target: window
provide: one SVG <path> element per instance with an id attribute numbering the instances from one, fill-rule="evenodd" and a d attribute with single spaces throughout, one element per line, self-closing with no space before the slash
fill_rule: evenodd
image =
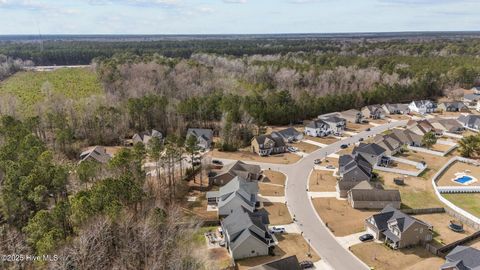
<path id="1" fill-rule="evenodd" d="M 251 253 L 254 254 L 255 252 L 255 250 L 252 250 Z"/>

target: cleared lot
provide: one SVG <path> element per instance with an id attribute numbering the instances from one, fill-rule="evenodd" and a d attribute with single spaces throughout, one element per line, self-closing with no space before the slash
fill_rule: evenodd
<path id="1" fill-rule="evenodd" d="M 339 141 L 339 139 L 332 137 L 319 137 L 305 136 L 304 139 L 309 140 L 311 140 L 320 143 L 328 145 L 333 143 Z"/>
<path id="2" fill-rule="evenodd" d="M 336 186 L 337 181 L 336 177 L 333 176 L 331 171 L 319 170 L 314 170 L 310 176 L 309 183 L 309 191 L 314 192 L 331 192 L 336 190 L 335 186 Z"/>
<path id="3" fill-rule="evenodd" d="M 438 269 L 444 262 L 444 260 L 435 256 L 427 251 L 422 247 L 418 247 L 407 249 L 393 250 L 382 244 L 371 242 L 363 243 L 352 246 L 350 249 L 358 258 L 374 269 L 383 269 L 387 270 L 398 269 L 420 270 L 429 269 Z"/>
<path id="4" fill-rule="evenodd" d="M 260 265 L 269 262 L 282 258 L 294 255 L 296 255 L 299 261 L 307 260 L 314 261 L 314 262 L 320 260 L 320 257 L 312 250 L 310 250 L 312 257 L 308 257 L 307 254 L 309 250 L 308 244 L 302 236 L 298 234 L 277 234 L 276 237 L 278 241 L 278 245 L 274 248 L 275 256 L 264 256 L 246 259 L 241 260 L 237 261 L 238 269 L 241 270 L 246 270 L 254 266 Z"/>
<path id="5" fill-rule="evenodd" d="M 193 191 L 188 194 L 188 196 L 195 197 L 197 197 L 196 201 L 192 202 L 184 202 L 183 205 L 185 211 L 188 216 L 195 216 L 201 219 L 208 220 L 214 220 L 218 218 L 217 212 L 215 211 L 207 211 L 207 207 L 208 201 L 207 201 L 205 193 L 204 193 L 197 191 Z"/>
<path id="6" fill-rule="evenodd" d="M 244 150 L 235 152 L 221 152 L 216 149 L 211 152 L 211 156 L 215 158 L 219 158 L 237 160 L 260 162 L 264 163 L 283 164 L 289 164 L 294 163 L 301 159 L 301 157 L 295 154 L 291 153 L 286 153 L 275 155 L 264 157 L 258 155 L 249 151 Z"/>
<path id="7" fill-rule="evenodd" d="M 335 236 L 344 236 L 360 232 L 364 230 L 364 220 L 376 212 L 377 211 L 364 211 L 353 209 L 346 200 L 338 200 L 335 198 L 314 198 L 312 201 L 317 212 L 323 221 Z"/>
<path id="8" fill-rule="evenodd" d="M 369 128 L 373 127 L 373 126 L 367 123 L 357 124 L 359 123 L 347 123 L 346 129 L 347 131 L 358 132 L 364 131 Z"/>
<path id="9" fill-rule="evenodd" d="M 317 146 L 312 144 L 301 141 L 299 142 L 297 142 L 290 144 L 292 146 L 298 148 L 299 151 L 307 153 L 311 153 L 319 149 L 320 147 Z"/>

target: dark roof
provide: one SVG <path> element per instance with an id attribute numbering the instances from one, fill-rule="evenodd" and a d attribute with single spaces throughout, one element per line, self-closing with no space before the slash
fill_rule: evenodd
<path id="1" fill-rule="evenodd" d="M 373 219 L 374 219 L 378 229 L 381 231 L 384 231 L 388 229 L 387 224 L 392 221 L 396 220 L 399 228 L 401 232 L 406 230 L 413 224 L 417 222 L 429 227 L 429 225 L 424 222 L 410 216 L 396 209 L 390 205 L 387 205 L 380 213 L 372 215 Z"/>
<path id="2" fill-rule="evenodd" d="M 366 189 L 362 186 L 359 187 L 360 184 L 351 189 L 351 198 L 355 201 L 384 201 L 397 202 L 401 202 L 401 198 L 399 190 L 385 190 L 372 188 Z"/>
<path id="3" fill-rule="evenodd" d="M 413 101 L 417 108 L 418 107 L 425 106 L 429 107 L 433 107 L 435 106 L 435 102 L 434 104 L 431 100 L 416 100 L 414 101 Z"/>
<path id="4" fill-rule="evenodd" d="M 272 136 L 271 134 L 267 134 L 265 135 L 260 135 L 254 138 L 254 140 L 256 140 L 259 145 L 264 145 L 267 140 L 271 140 L 275 143 L 275 147 L 281 147 L 286 145 L 284 141 L 281 137 Z"/>
<path id="5" fill-rule="evenodd" d="M 273 136 L 273 133 L 277 133 L 284 137 L 295 136 L 297 136 L 301 134 L 301 133 L 294 128 L 292 127 L 288 127 L 290 128 L 283 129 L 272 133 Z"/>
<path id="6" fill-rule="evenodd" d="M 106 163 L 110 160 L 111 156 L 107 153 L 105 147 L 101 146 L 95 146 L 81 153 L 80 156 L 81 161 L 87 160 L 88 159 L 92 159 L 98 162 L 102 163 Z"/>
<path id="7" fill-rule="evenodd" d="M 453 101 L 451 102 L 443 102 L 442 104 L 447 108 L 452 108 L 460 110 L 460 109 L 468 107 L 462 102 L 458 101 Z"/>
<path id="8" fill-rule="evenodd" d="M 346 121 L 344 120 L 346 119 L 333 115 L 330 115 L 326 116 L 321 116 L 321 119 L 325 121 L 333 123 L 338 123 Z"/>
<path id="9" fill-rule="evenodd" d="M 354 157 L 350 155 L 342 155 L 339 159 L 339 170 L 343 176 L 339 183 L 339 187 L 343 190 L 352 188 L 352 187 L 357 184 L 353 183 L 346 183 L 352 181 L 357 182 L 360 180 L 369 180 L 372 176 L 372 167 L 370 163 L 362 157 L 363 156 L 358 155 Z"/>
<path id="10" fill-rule="evenodd" d="M 190 128 L 187 131 L 187 138 L 191 135 L 193 135 L 198 138 L 201 138 L 206 141 L 209 142 L 212 140 L 213 136 L 213 130 L 209 129 Z"/>
<path id="11" fill-rule="evenodd" d="M 464 97 L 463 97 L 465 100 L 476 101 L 480 99 L 480 95 L 478 94 L 464 94 Z"/>
<path id="12" fill-rule="evenodd" d="M 286 257 L 261 265 L 250 268 L 249 270 L 300 270 L 301 268 L 298 260 L 295 254 L 292 256 Z"/>
<path id="13" fill-rule="evenodd" d="M 360 153 L 365 153 L 373 155 L 377 155 L 377 156 L 382 154 L 387 150 L 377 144 L 373 143 L 366 144 L 364 143 L 360 143 L 359 146 L 355 147 L 352 152 L 353 154 Z"/>
<path id="14" fill-rule="evenodd" d="M 246 179 L 249 179 L 252 174 L 255 175 L 259 175 L 261 172 L 261 167 L 258 165 L 251 164 L 247 164 L 242 161 L 236 161 L 234 162 L 224 166 L 221 170 L 217 172 L 217 174 L 214 178 L 218 177 L 225 174 L 230 174 L 232 177 L 239 176 Z"/>
<path id="15" fill-rule="evenodd" d="M 328 124 L 324 121 L 320 119 L 316 119 L 316 120 L 311 121 L 305 126 L 307 127 L 316 129 L 317 128 L 321 128 L 323 126 L 328 126 Z"/>
<path id="16" fill-rule="evenodd" d="M 465 116 L 463 115 L 459 116 L 458 121 L 467 126 L 469 126 L 480 125 L 480 115 L 472 115 L 470 114 Z"/>
<path id="17" fill-rule="evenodd" d="M 458 265 L 466 268 L 458 268 L 461 269 L 480 269 L 480 250 L 471 247 L 463 246 L 456 246 L 446 257 L 447 263 L 442 266 L 441 269 L 445 269 L 446 264 L 450 263 L 454 263 L 454 265 Z"/>

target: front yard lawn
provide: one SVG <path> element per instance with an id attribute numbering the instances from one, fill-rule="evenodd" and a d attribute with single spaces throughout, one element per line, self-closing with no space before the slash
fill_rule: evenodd
<path id="1" fill-rule="evenodd" d="M 270 225 L 283 225 L 292 223 L 293 221 L 288 210 L 287 206 L 283 203 L 278 203 L 264 202 L 263 204 L 265 209 L 269 214 Z"/>
<path id="2" fill-rule="evenodd" d="M 268 183 L 280 185 L 285 185 L 286 177 L 283 173 L 277 171 L 269 170 L 265 170 L 263 173 L 265 177 L 262 180 L 263 182 Z"/>
<path id="3" fill-rule="evenodd" d="M 263 264 L 289 256 L 296 255 L 299 261 L 308 260 L 315 262 L 321 259 L 311 248 L 310 250 L 312 257 L 308 257 L 307 254 L 309 250 L 308 244 L 302 236 L 298 234 L 277 234 L 276 237 L 278 241 L 278 245 L 274 248 L 275 256 L 264 256 L 252 258 L 245 259 L 237 261 L 237 265 L 239 270 L 246 270 L 252 267 Z"/>
<path id="4" fill-rule="evenodd" d="M 276 185 L 265 183 L 261 183 L 260 181 L 259 186 L 259 193 L 264 196 L 284 196 L 284 188 L 285 187 Z"/>
<path id="5" fill-rule="evenodd" d="M 291 146 L 298 148 L 299 151 L 307 153 L 311 153 L 319 149 L 321 147 L 312 144 L 301 141 L 300 142 L 296 142 L 291 144 Z"/>
<path id="6" fill-rule="evenodd" d="M 331 192 L 336 191 L 336 185 L 337 181 L 336 177 L 333 176 L 332 171 L 318 170 L 313 170 L 313 171 L 310 176 L 309 183 L 309 191 L 314 192 Z"/>
<path id="7" fill-rule="evenodd" d="M 378 270 L 407 269 L 412 270 L 435 269 L 439 269 L 444 262 L 444 260 L 438 257 L 436 257 L 422 247 L 418 247 L 407 249 L 393 250 L 383 244 L 372 242 L 363 243 L 352 246 L 350 249 L 358 258 L 374 269 Z"/>

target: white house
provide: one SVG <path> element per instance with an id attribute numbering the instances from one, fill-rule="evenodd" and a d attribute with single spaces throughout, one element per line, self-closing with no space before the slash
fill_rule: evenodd
<path id="1" fill-rule="evenodd" d="M 429 100 L 421 100 L 417 101 L 413 101 L 409 104 L 408 108 L 409 106 L 410 111 L 415 112 L 421 114 L 431 113 L 435 111 L 436 107 L 436 104 L 433 102 Z"/>
<path id="2" fill-rule="evenodd" d="M 316 119 L 307 124 L 304 131 L 306 135 L 312 136 L 315 137 L 324 137 L 330 135 L 332 132 L 330 128 L 330 125 L 323 120 L 319 119 Z"/>

